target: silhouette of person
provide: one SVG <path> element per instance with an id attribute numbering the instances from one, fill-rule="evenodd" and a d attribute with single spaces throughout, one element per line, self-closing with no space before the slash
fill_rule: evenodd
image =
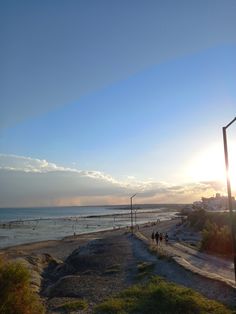
<path id="1" fill-rule="evenodd" d="M 169 237 L 167 233 L 165 233 L 165 242 L 167 245 L 169 238 Z"/>
<path id="2" fill-rule="evenodd" d="M 159 239 L 159 235 L 158 230 L 155 234 L 156 243 L 158 246 Z"/>
<path id="3" fill-rule="evenodd" d="M 162 243 L 163 235 L 161 232 L 159 236 L 160 241 L 160 245 Z"/>
<path id="4" fill-rule="evenodd" d="M 155 236 L 154 230 L 151 235 L 152 242 L 154 242 Z"/>

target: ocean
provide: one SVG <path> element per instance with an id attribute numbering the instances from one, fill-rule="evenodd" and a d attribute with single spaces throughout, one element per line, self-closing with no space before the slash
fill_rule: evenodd
<path id="1" fill-rule="evenodd" d="M 89 233 L 93 232 L 130 226 L 131 221 L 130 208 L 127 206 L 77 206 L 75 207 L 20 208 L 0 208 L 0 248 L 3 248 L 16 245 L 47 240 L 55 240 L 76 234 Z M 140 205 L 133 208 L 133 220 L 134 224 L 138 224 L 160 220 L 165 220 L 172 219 L 178 211 L 178 207 L 161 205 Z"/>

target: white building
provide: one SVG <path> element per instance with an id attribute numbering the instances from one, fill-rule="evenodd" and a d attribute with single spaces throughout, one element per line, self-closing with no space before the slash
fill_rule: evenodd
<path id="1" fill-rule="evenodd" d="M 216 196 L 210 197 L 208 198 L 204 197 L 203 196 L 201 201 L 198 201 L 193 203 L 193 207 L 197 209 L 198 208 L 202 208 L 208 211 L 223 211 L 228 209 L 228 197 L 226 196 L 221 196 L 220 193 L 216 193 Z M 234 208 L 236 208 L 236 202 L 234 197 L 232 197 L 233 205 Z"/>

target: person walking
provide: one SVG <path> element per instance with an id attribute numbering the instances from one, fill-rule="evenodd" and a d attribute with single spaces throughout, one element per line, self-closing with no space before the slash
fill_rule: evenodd
<path id="1" fill-rule="evenodd" d="M 159 239 L 159 235 L 158 230 L 155 234 L 156 245 L 157 244 L 158 246 Z"/>
<path id="2" fill-rule="evenodd" d="M 154 229 L 151 235 L 152 242 L 154 242 L 155 238 L 155 236 Z"/>
<path id="3" fill-rule="evenodd" d="M 159 236 L 160 243 L 161 245 L 163 238 L 163 234 L 161 232 Z"/>
<path id="4" fill-rule="evenodd" d="M 167 233 L 166 231 L 165 236 L 165 243 L 168 244 L 169 238 L 168 234 Z"/>

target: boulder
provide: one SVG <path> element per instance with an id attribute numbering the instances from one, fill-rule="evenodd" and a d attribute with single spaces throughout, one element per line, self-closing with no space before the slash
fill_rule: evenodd
<path id="1" fill-rule="evenodd" d="M 69 275 L 61 278 L 55 283 L 47 287 L 43 293 L 43 295 L 47 296 L 48 297 L 81 297 L 80 288 L 80 277 L 78 276 Z"/>

